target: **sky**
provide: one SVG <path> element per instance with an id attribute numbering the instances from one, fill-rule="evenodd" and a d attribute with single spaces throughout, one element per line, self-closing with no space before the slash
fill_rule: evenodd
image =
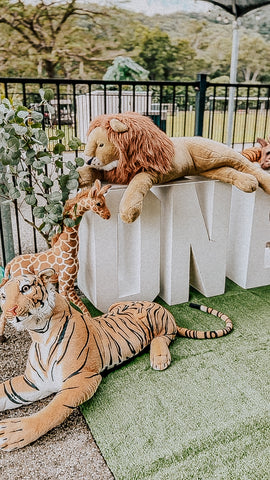
<path id="1" fill-rule="evenodd" d="M 121 7 L 138 12 L 142 12 L 149 15 L 160 14 L 169 14 L 178 11 L 195 11 L 206 12 L 211 6 L 211 4 L 207 2 L 198 0 L 128 0 L 111 0 L 110 4 L 111 3 L 115 4 Z M 105 1 L 102 3 L 106 3 Z"/>

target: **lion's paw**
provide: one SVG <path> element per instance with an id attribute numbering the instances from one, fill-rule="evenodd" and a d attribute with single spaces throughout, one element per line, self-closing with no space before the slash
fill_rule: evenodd
<path id="1" fill-rule="evenodd" d="M 270 177 L 269 173 L 265 172 L 264 172 L 265 174 L 261 180 L 260 181 L 260 185 L 267 194 L 270 194 Z"/>
<path id="2" fill-rule="evenodd" d="M 90 187 L 99 176 L 96 170 L 90 166 L 89 165 L 85 165 L 82 167 L 77 168 L 77 171 L 79 175 L 78 180 L 79 185 L 81 188 L 86 187 Z"/>
<path id="3" fill-rule="evenodd" d="M 237 177 L 234 181 L 233 184 L 238 188 L 243 191 L 247 193 L 251 193 L 257 190 L 258 186 L 258 182 L 255 176 L 246 173 L 242 173 L 241 178 Z"/>
<path id="4" fill-rule="evenodd" d="M 141 213 L 142 209 L 142 205 L 139 207 L 135 206 L 127 209 L 120 209 L 120 216 L 123 222 L 126 223 L 132 223 L 138 218 Z"/>

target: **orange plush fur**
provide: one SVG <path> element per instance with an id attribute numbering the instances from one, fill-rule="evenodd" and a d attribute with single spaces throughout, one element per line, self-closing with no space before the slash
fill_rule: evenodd
<path id="1" fill-rule="evenodd" d="M 28 330 L 32 341 L 24 374 L 13 377 L 0 384 L 0 412 L 24 406 L 53 394 L 55 394 L 43 409 L 30 416 L 13 417 L 0 420 L 0 449 L 6 452 L 24 447 L 64 421 L 71 413 L 73 409 L 93 396 L 102 380 L 102 372 L 122 363 L 138 354 L 146 347 L 150 345 L 150 362 L 153 369 L 164 370 L 170 365 L 171 359 L 169 345 L 176 335 L 197 339 L 217 338 L 230 333 L 233 327 L 231 320 L 226 315 L 211 308 L 194 304 L 190 305 L 202 311 L 215 315 L 225 322 L 224 328 L 214 331 L 196 331 L 177 326 L 173 315 L 162 306 L 154 302 L 140 301 L 119 302 L 111 306 L 106 314 L 90 319 L 85 317 L 69 305 L 65 297 L 54 291 L 50 280 L 55 271 L 47 269 L 36 275 L 26 275 L 14 277 L 0 288 L 0 304 L 4 315 L 17 330 Z"/>
<path id="2" fill-rule="evenodd" d="M 267 170 L 270 168 L 270 138 L 269 136 L 267 140 L 261 138 L 257 138 L 257 142 L 261 145 L 259 147 L 254 146 L 249 148 L 244 149 L 241 153 L 252 162 L 258 162 L 260 165 L 262 169 Z"/>
<path id="3" fill-rule="evenodd" d="M 259 169 L 242 155 L 224 144 L 200 137 L 180 137 L 170 138 L 155 125 L 150 118 L 133 112 L 127 112 L 121 114 L 101 115 L 91 122 L 88 133 L 88 138 L 85 149 L 85 154 L 88 158 L 85 166 L 78 169 L 80 186 L 90 186 L 97 178 L 112 183 L 128 184 L 127 188 L 121 200 L 119 208 L 120 216 L 125 223 L 133 223 L 142 211 L 144 197 L 153 185 L 162 184 L 190 175 L 199 175 L 229 183 L 246 192 L 253 192 L 260 186 L 268 193 L 270 193 L 270 177 L 263 170 Z"/>
<path id="4" fill-rule="evenodd" d="M 101 115 L 97 117 L 92 121 L 87 134 L 88 136 L 96 127 L 101 127 L 106 130 L 109 141 L 113 143 L 119 150 L 119 162 L 117 168 L 108 172 L 104 172 L 104 180 L 113 183 L 128 184 L 137 172 L 152 170 L 166 174 L 170 170 L 171 159 L 174 154 L 174 145 L 170 138 L 163 132 L 160 129 L 157 137 L 157 127 L 149 118 L 130 111 L 128 115 L 124 114 Z M 111 128 L 110 121 L 116 117 L 124 121 L 128 128 L 128 130 L 122 133 L 116 132 Z"/>

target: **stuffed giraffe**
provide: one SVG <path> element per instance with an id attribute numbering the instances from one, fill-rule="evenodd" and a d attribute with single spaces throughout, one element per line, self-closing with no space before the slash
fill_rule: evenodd
<path id="1" fill-rule="evenodd" d="M 58 284 L 59 293 L 79 307 L 83 314 L 91 318 L 89 311 L 74 290 L 74 285 L 79 267 L 78 257 L 79 241 L 78 231 L 81 218 L 86 211 L 92 211 L 105 219 L 110 219 L 110 212 L 107 207 L 104 196 L 112 185 L 106 185 L 101 188 L 101 183 L 98 179 L 91 189 L 84 189 L 73 198 L 68 200 L 65 204 L 64 211 L 64 216 L 77 220 L 76 225 L 72 227 L 63 226 L 63 231 L 52 238 L 52 246 L 48 251 L 32 254 L 25 254 L 18 256 L 13 259 L 6 265 L 4 277 L 1 284 L 2 287 L 10 278 L 25 274 L 37 274 L 43 270 L 49 268 L 54 269 L 55 273 L 54 277 L 51 281 Z M 5 340 L 4 333 L 6 320 L 2 314 L 0 321 L 0 344 Z"/>

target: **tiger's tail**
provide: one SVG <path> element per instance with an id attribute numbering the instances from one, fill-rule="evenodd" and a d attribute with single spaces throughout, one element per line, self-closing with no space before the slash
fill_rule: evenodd
<path id="1" fill-rule="evenodd" d="M 222 319 L 226 324 L 225 328 L 217 330 L 211 331 L 210 330 L 204 331 L 194 330 L 190 330 L 184 327 L 177 327 L 178 334 L 181 336 L 196 339 L 208 339 L 221 337 L 226 335 L 230 333 L 233 329 L 233 325 L 231 319 L 226 315 L 221 312 L 210 307 L 205 306 L 200 304 L 190 303 L 189 306 L 209 314 L 211 314 Z"/>

